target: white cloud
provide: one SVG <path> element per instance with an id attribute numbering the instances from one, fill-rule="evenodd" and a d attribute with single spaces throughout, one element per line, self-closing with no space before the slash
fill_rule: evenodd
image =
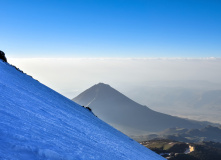
<path id="1" fill-rule="evenodd" d="M 154 81 L 162 81 L 185 80 L 201 80 L 219 83 L 221 82 L 221 77 L 220 73 L 221 67 L 221 59 L 211 57 L 209 58 L 139 58 L 69 58 L 29 58 L 25 59 L 13 58 L 8 59 L 9 62 L 35 78 L 46 85 L 71 98 L 73 98 L 78 93 L 97 83 L 102 82 L 107 83 L 115 87 L 124 86 L 131 87 L 139 85 L 139 86 L 146 85 L 147 82 Z"/>

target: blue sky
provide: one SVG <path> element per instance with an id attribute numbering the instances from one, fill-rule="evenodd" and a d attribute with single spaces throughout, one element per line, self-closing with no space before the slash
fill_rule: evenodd
<path id="1" fill-rule="evenodd" d="M 0 0 L 0 50 L 3 50 L 11 58 L 22 57 L 117 57 L 221 57 L 221 1 L 217 0 L 134 0 L 40 0 Z"/>

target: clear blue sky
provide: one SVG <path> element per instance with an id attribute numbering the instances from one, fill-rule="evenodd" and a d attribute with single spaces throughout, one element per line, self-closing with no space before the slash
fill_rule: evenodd
<path id="1" fill-rule="evenodd" d="M 0 50 L 3 50 L 9 57 L 221 57 L 221 0 L 58 0 L 0 0 Z"/>

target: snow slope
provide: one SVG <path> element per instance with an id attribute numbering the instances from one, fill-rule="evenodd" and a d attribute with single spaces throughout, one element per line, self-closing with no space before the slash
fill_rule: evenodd
<path id="1" fill-rule="evenodd" d="M 0 159 L 6 160 L 13 159 L 13 160 L 20 159 L 24 160 L 59 159 L 71 160 L 72 159 L 99 159 L 106 160 L 129 159 L 134 160 L 138 159 L 143 160 L 147 159 L 152 160 L 165 159 L 134 141 L 97 118 L 90 112 L 86 109 L 38 82 L 29 76 L 18 71 L 13 67 L 6 63 L 0 60 L 0 144 Z"/>

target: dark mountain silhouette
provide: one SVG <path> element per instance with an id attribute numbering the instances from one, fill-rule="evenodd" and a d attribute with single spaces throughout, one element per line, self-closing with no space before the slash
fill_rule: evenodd
<path id="1" fill-rule="evenodd" d="M 4 61 L 5 62 L 7 62 L 7 60 L 5 56 L 5 53 L 4 52 L 0 50 L 0 59 Z"/>
<path id="2" fill-rule="evenodd" d="M 139 104 L 135 102 L 119 92 L 108 85 L 101 83 L 93 86 L 82 93 L 72 100 L 80 104 L 85 106 L 89 106 L 94 114 L 107 123 L 113 126 L 128 135 L 135 135 L 162 131 L 168 128 L 176 127 L 183 128 L 189 128 L 187 129 L 195 128 L 199 128 L 206 127 L 207 123 L 190 120 L 176 117 L 154 111 L 147 107 Z"/>

